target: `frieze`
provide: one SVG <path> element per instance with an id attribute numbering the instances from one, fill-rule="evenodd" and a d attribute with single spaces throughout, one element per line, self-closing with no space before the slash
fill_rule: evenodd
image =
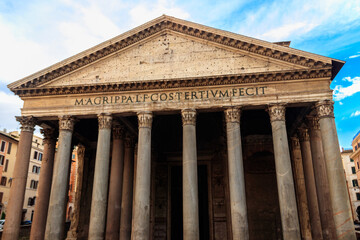
<path id="1" fill-rule="evenodd" d="M 110 96 L 101 96 L 86 98 L 76 98 L 74 101 L 74 106 L 83 106 L 100 105 L 123 104 L 141 103 L 152 102 L 175 102 L 197 100 L 220 99 L 224 99 L 236 97 L 265 95 L 266 88 L 268 87 L 264 86 L 262 87 L 248 87 L 240 88 L 218 89 L 188 91 L 164 92 L 136 94 L 121 94 Z"/>
<path id="2" fill-rule="evenodd" d="M 33 132 L 36 124 L 37 123 L 36 118 L 35 118 L 31 116 L 17 116 L 15 117 L 18 122 L 20 122 L 21 126 L 21 128 L 20 126 L 21 131 L 28 132 Z"/>
<path id="3" fill-rule="evenodd" d="M 196 125 L 196 110 L 194 109 L 183 109 L 181 112 L 183 126 L 186 125 Z"/>
<path id="4" fill-rule="evenodd" d="M 117 41 L 107 46 L 92 53 L 75 60 L 38 77 L 37 77 L 23 84 L 18 88 L 34 87 L 47 82 L 84 66 L 123 49 L 153 35 L 162 31 L 166 31 L 170 30 L 209 41 L 221 44 L 226 46 L 256 54 L 303 66 L 313 68 L 330 67 L 331 64 L 319 61 L 284 51 L 278 50 L 248 42 L 243 41 L 230 37 L 217 34 L 209 31 L 209 28 L 201 29 L 187 26 L 165 18 L 164 20 L 146 28 L 127 37 Z"/>
<path id="5" fill-rule="evenodd" d="M 108 92 L 121 91 L 123 92 L 137 90 L 164 89 L 207 86 L 215 86 L 224 85 L 241 84 L 254 83 L 271 82 L 318 78 L 331 77 L 331 68 L 325 68 L 321 69 L 308 69 L 300 70 L 278 71 L 247 74 L 214 76 L 204 77 L 185 78 L 165 80 L 161 79 L 148 81 L 134 81 L 114 83 L 87 85 L 80 85 L 68 86 L 32 88 L 32 87 L 21 89 L 13 89 L 15 94 L 21 96 L 36 96 L 53 95 L 76 94 L 103 92 Z"/>

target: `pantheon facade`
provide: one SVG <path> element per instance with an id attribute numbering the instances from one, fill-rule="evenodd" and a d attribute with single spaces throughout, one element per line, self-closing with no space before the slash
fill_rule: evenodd
<path id="1" fill-rule="evenodd" d="M 163 240 L 284 239 L 356 239 L 334 120 L 332 94 L 330 84 L 343 65 L 342 61 L 290 48 L 290 42 L 267 42 L 164 15 L 127 32 L 7 86 L 24 101 L 21 115 L 17 119 L 21 125 L 21 134 L 3 236 L 4 240 L 18 239 L 33 131 L 35 125 L 41 126 L 44 136 L 44 154 L 30 239 L 80 239 Z M 76 200 L 70 226 L 64 227 L 68 188 L 75 187 Z M 70 153 L 78 146 L 78 167 L 76 186 L 69 186 Z"/>

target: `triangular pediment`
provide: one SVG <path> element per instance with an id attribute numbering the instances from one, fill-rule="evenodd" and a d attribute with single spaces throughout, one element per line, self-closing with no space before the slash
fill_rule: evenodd
<path id="1" fill-rule="evenodd" d="M 268 57 L 261 57 L 244 52 L 240 50 L 229 49 L 220 44 L 215 44 L 203 41 L 173 32 L 164 32 L 143 42 L 136 44 L 129 48 L 66 75 L 41 85 L 39 87 L 50 87 L 99 84 L 106 84 L 143 81 L 182 79 L 197 77 L 215 76 L 265 72 L 270 71 L 294 70 L 300 67 L 296 65 L 273 60 L 272 62 Z"/>
<path id="2" fill-rule="evenodd" d="M 8 85 L 11 90 L 18 94 L 25 90 L 41 89 L 55 87 L 134 82 L 157 80 L 185 79 L 198 78 L 209 76 L 239 75 L 254 74 L 266 72 L 282 72 L 286 71 L 333 68 L 336 62 L 338 68 L 342 66 L 343 62 L 314 54 L 290 48 L 286 45 L 272 43 L 208 27 L 164 15 L 92 48 L 67 59 L 41 71 Z"/>

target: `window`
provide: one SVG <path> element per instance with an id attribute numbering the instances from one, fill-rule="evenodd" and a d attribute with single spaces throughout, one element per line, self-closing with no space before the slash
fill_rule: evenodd
<path id="1" fill-rule="evenodd" d="M 359 162 L 357 162 L 357 166 L 359 170 L 360 169 L 359 164 Z"/>
<path id="2" fill-rule="evenodd" d="M 33 159 L 37 160 L 38 156 L 38 152 L 36 151 L 34 151 L 34 155 Z"/>
<path id="3" fill-rule="evenodd" d="M 6 158 L 2 155 L 0 155 L 0 165 L 4 165 L 4 158 Z"/>
<path id="4" fill-rule="evenodd" d="M 0 192 L 0 203 L 2 203 L 3 193 L 4 192 Z"/>
<path id="5" fill-rule="evenodd" d="M 32 206 L 35 205 L 36 197 L 32 197 L 34 198 L 28 198 L 28 206 Z"/>
<path id="6" fill-rule="evenodd" d="M 356 193 L 356 196 L 357 200 L 360 200 L 360 193 Z"/>
<path id="7" fill-rule="evenodd" d="M 40 173 L 40 167 L 34 165 L 32 169 L 32 172 L 38 174 Z"/>
<path id="8" fill-rule="evenodd" d="M 7 178 L 5 177 L 1 177 L 1 180 L 0 185 L 5 186 L 6 186 Z"/>
<path id="9" fill-rule="evenodd" d="M 7 158 L 6 160 L 4 170 L 4 172 L 7 172 L 9 160 Z"/>
<path id="10" fill-rule="evenodd" d="M 38 181 L 32 180 L 31 180 L 30 184 L 30 188 L 33 189 L 37 189 L 38 183 Z"/>
<path id="11" fill-rule="evenodd" d="M 12 143 L 10 141 L 8 144 L 7 154 L 10 154 L 11 152 Z"/>
<path id="12" fill-rule="evenodd" d="M 354 162 L 355 161 L 351 158 L 350 157 L 350 162 Z"/>
<path id="13" fill-rule="evenodd" d="M 351 167 L 353 175 L 354 174 L 356 174 L 356 171 L 355 167 Z"/>
<path id="14" fill-rule="evenodd" d="M 355 178 L 354 180 L 352 180 L 353 187 L 358 187 L 358 182 Z"/>
<path id="15" fill-rule="evenodd" d="M 44 154 L 40 153 L 38 155 L 38 160 L 41 161 L 42 161 L 42 157 L 43 155 Z"/>
<path id="16" fill-rule="evenodd" d="M 5 152 L 5 150 L 6 142 L 4 141 L 2 141 L 0 146 L 0 150 L 1 152 Z"/>

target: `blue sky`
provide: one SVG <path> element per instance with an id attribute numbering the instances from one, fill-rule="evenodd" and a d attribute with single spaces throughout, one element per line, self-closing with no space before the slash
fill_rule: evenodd
<path id="1" fill-rule="evenodd" d="M 0 129 L 16 130 L 20 126 L 14 119 L 14 115 L 20 115 L 22 101 L 7 89 L 6 85 L 113 37 L 121 33 L 159 16 L 165 14 L 192 21 L 213 27 L 269 41 L 292 41 L 291 47 L 346 61 L 346 63 L 333 82 L 331 86 L 334 92 L 336 122 L 341 147 L 350 148 L 353 137 L 360 128 L 360 0 L 265 0 L 261 1 L 241 0 L 214 1 L 164 0 L 150 1 L 98 0 L 31 0 L 1 0 L 0 8 Z"/>

